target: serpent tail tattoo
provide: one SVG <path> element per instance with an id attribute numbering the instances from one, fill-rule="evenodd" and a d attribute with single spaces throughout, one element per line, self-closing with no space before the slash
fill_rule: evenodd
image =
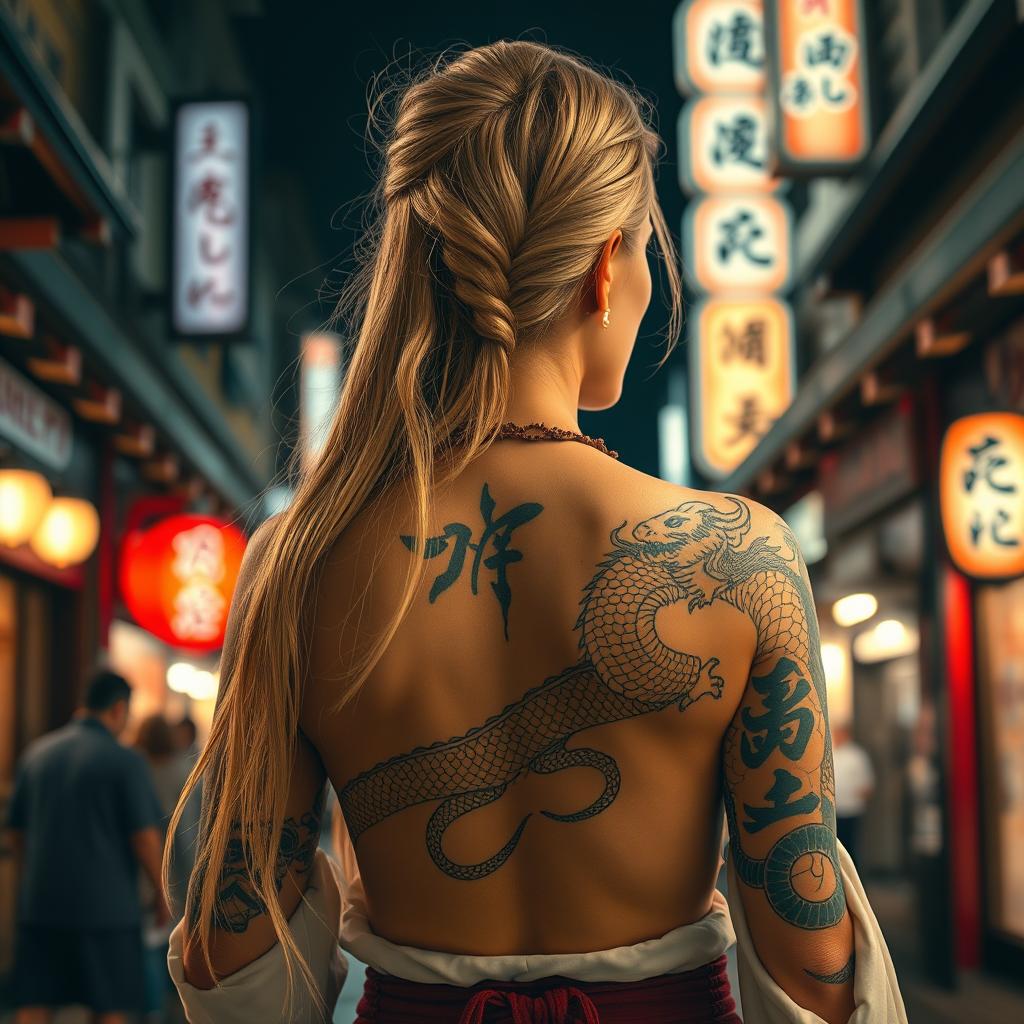
<path id="1" fill-rule="evenodd" d="M 724 685 L 716 658 L 703 659 L 668 646 L 657 633 L 656 618 L 661 609 L 684 601 L 690 611 L 722 600 L 750 617 L 758 636 L 759 663 L 775 666 L 764 681 L 765 714 L 747 713 L 744 728 L 732 727 L 726 739 L 726 776 L 731 783 L 770 755 L 794 758 L 814 739 L 823 749 L 815 779 L 778 768 L 766 807 L 744 805 L 744 826 L 751 834 L 797 812 L 819 811 L 823 823 L 802 825 L 783 836 L 763 859 L 746 855 L 739 841 L 739 818 L 727 788 L 726 803 L 738 873 L 747 884 L 764 889 L 777 914 L 802 927 L 826 927 L 845 907 L 834 843 L 834 789 L 814 604 L 791 535 L 783 531 L 781 547 L 761 535 L 743 546 L 751 527 L 749 508 L 742 500 L 727 496 L 725 510 L 708 501 L 692 500 L 638 523 L 627 535 L 625 522 L 610 532 L 611 548 L 584 589 L 578 619 L 580 659 L 466 733 L 389 758 L 351 779 L 338 795 L 353 842 L 389 816 L 423 803 L 437 803 L 426 827 L 426 846 L 433 861 L 444 874 L 463 881 L 484 878 L 500 868 L 514 852 L 532 815 L 525 815 L 505 844 L 486 860 L 473 864 L 457 864 L 444 852 L 444 834 L 458 819 L 500 799 L 510 786 L 528 773 L 548 774 L 583 765 L 602 774 L 605 786 L 596 800 L 571 814 L 539 813 L 553 822 L 576 823 L 598 815 L 614 802 L 621 782 L 616 760 L 598 749 L 567 745 L 577 732 L 674 707 L 681 713 L 702 698 L 720 699 Z"/>

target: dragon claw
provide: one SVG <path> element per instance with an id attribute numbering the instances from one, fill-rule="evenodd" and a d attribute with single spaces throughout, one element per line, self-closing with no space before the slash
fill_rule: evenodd
<path id="1" fill-rule="evenodd" d="M 718 658 L 711 658 L 701 665 L 697 681 L 678 702 L 678 709 L 682 711 L 706 694 L 710 694 L 714 699 L 720 699 L 724 690 L 725 680 L 713 671 L 720 663 Z"/>

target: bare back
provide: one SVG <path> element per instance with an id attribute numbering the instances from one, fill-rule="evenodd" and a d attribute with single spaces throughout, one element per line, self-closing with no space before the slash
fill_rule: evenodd
<path id="1" fill-rule="evenodd" d="M 699 918 L 708 911 L 721 856 L 722 741 L 747 685 L 757 639 L 752 619 L 733 603 L 713 599 L 701 566 L 730 529 L 750 530 L 750 509 L 733 498 L 688 490 L 645 476 L 584 445 L 505 443 L 494 445 L 437 498 L 430 539 L 411 537 L 412 507 L 394 494 L 364 515 L 342 536 L 326 566 L 319 591 L 302 727 L 317 749 L 339 797 L 365 884 L 373 929 L 393 941 L 427 948 L 481 954 L 585 951 L 635 943 Z M 354 700 L 339 714 L 330 711 L 353 651 L 386 626 L 399 599 L 411 558 L 426 561 L 421 587 L 391 644 Z M 666 542 L 681 523 L 689 544 Z"/>

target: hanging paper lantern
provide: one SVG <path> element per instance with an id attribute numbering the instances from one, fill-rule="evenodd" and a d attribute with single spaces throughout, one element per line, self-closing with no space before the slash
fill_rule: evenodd
<path id="1" fill-rule="evenodd" d="M 35 471 L 15 469 L 0 470 L 0 543 L 10 547 L 16 547 L 28 541 L 41 521 L 52 499 L 52 492 L 47 479 Z"/>
<path id="2" fill-rule="evenodd" d="M 120 587 L 125 604 L 139 625 L 168 644 L 195 651 L 213 651 L 222 647 L 227 615 L 246 544 L 245 536 L 236 527 L 216 517 L 186 514 L 173 516 L 145 529 L 130 531 L 123 541 L 120 563 Z"/>
<path id="3" fill-rule="evenodd" d="M 961 572 L 979 579 L 1008 579 L 1024 575 L 1024 415 L 1007 412 L 989 412 L 961 417 L 949 426 L 943 439 L 939 472 L 941 517 L 950 558 Z"/>
<path id="4" fill-rule="evenodd" d="M 94 551 L 99 538 L 100 522 L 96 508 L 87 500 L 68 497 L 58 497 L 51 501 L 39 525 L 30 539 L 30 547 L 40 559 L 58 568 L 64 568 L 84 562 Z"/>

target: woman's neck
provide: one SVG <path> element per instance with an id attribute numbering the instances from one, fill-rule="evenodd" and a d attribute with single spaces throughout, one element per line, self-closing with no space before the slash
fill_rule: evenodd
<path id="1" fill-rule="evenodd" d="M 514 352 L 511 363 L 512 385 L 505 419 L 521 425 L 538 422 L 579 432 L 578 413 L 582 370 L 577 348 L 572 338 L 557 342 L 543 341 Z"/>

